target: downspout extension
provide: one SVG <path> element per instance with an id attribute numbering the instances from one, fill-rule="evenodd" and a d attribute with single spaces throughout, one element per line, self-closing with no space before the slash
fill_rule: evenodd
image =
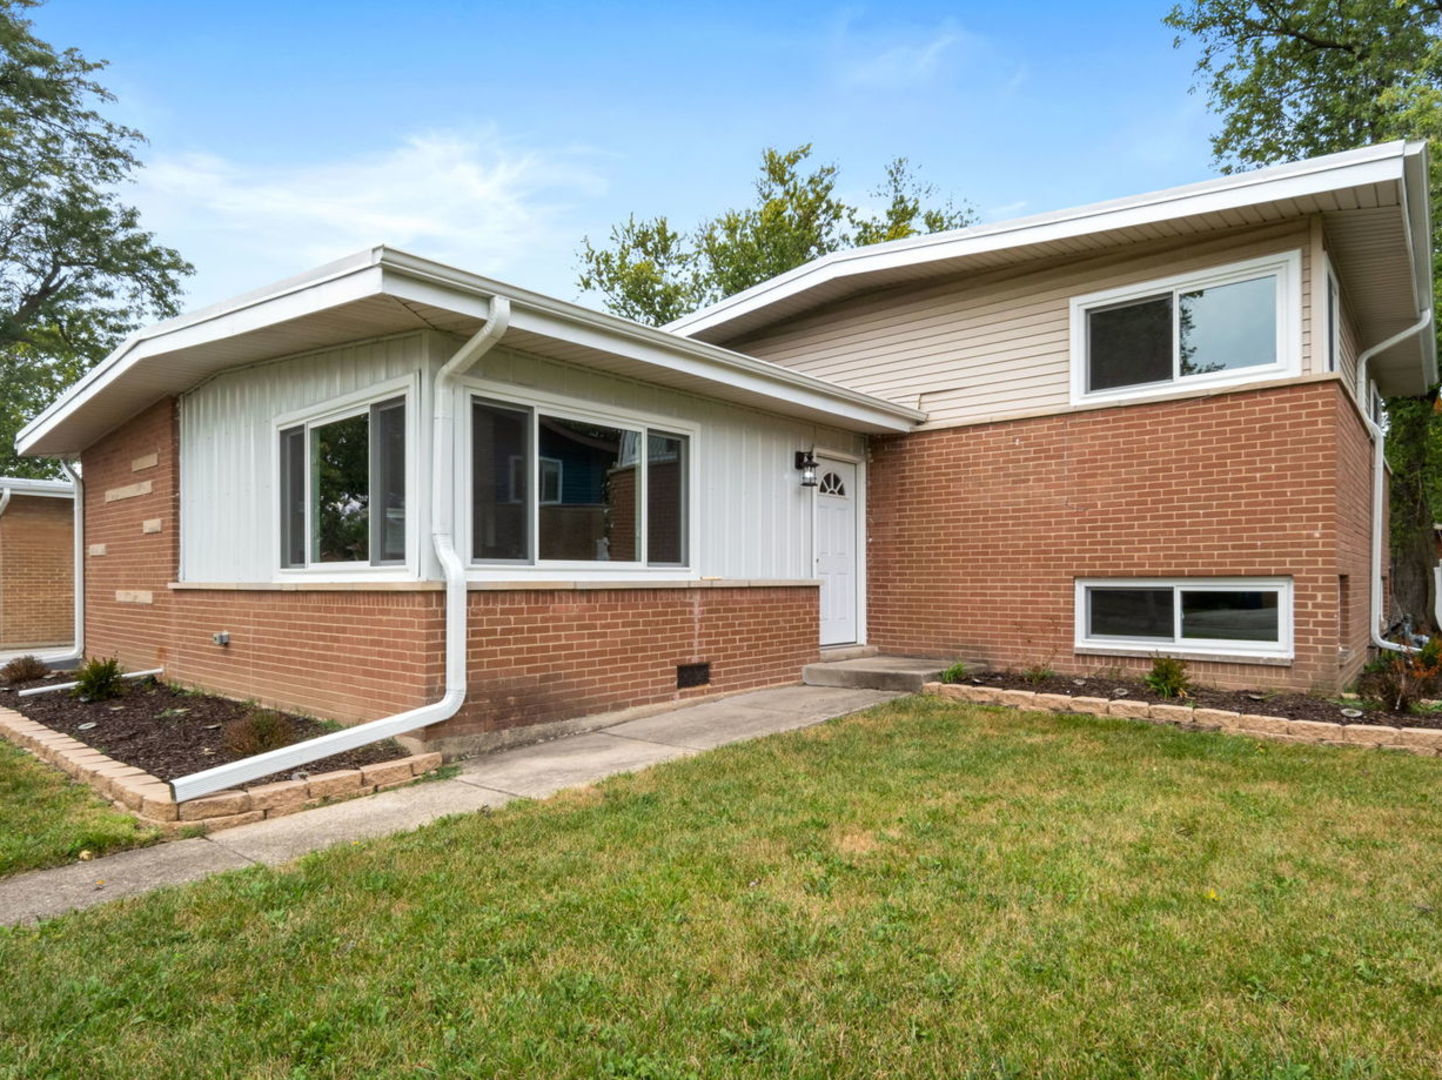
<path id="1" fill-rule="evenodd" d="M 510 302 L 506 297 L 491 297 L 487 322 L 438 371 L 434 382 L 431 442 L 431 530 L 433 546 L 445 580 L 445 690 L 443 696 L 433 704 L 358 725 L 170 781 L 172 796 L 179 802 L 224 789 L 442 721 L 454 716 L 464 702 L 467 686 L 466 644 L 467 632 L 467 590 L 464 564 L 454 548 L 455 381 L 496 345 L 510 324 Z"/>
<path id="2" fill-rule="evenodd" d="M 1433 321 L 1433 308 L 1428 306 L 1416 323 L 1367 349 L 1357 358 L 1357 397 L 1365 423 L 1373 442 L 1373 474 L 1370 599 L 1370 630 L 1371 644 L 1378 649 L 1413 654 L 1417 649 L 1386 640 L 1381 631 L 1382 607 L 1383 520 L 1382 511 L 1385 477 L 1385 432 L 1371 417 L 1368 366 L 1374 356 L 1425 330 Z"/>

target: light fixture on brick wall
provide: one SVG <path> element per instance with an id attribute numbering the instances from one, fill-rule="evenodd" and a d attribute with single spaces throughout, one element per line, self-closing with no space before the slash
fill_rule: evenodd
<path id="1" fill-rule="evenodd" d="M 801 472 L 801 487 L 815 487 L 817 483 L 817 462 L 814 455 L 814 448 L 803 451 L 796 451 L 794 458 L 794 467 Z"/>

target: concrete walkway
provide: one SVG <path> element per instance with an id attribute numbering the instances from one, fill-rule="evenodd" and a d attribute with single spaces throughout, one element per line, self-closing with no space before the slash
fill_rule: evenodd
<path id="1" fill-rule="evenodd" d="M 461 773 L 452 779 L 427 782 L 195 838 L 123 852 L 97 860 L 0 879 L 0 926 L 30 923 L 69 911 L 252 865 L 276 866 L 329 846 L 411 830 L 444 816 L 499 807 L 516 798 L 544 798 L 558 791 L 732 743 L 804 727 L 898 697 L 884 691 L 795 686 L 748 693 L 626 721 L 604 729 L 504 751 L 461 763 Z"/>

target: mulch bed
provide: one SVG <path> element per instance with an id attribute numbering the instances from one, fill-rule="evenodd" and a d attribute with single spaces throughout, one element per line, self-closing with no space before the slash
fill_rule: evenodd
<path id="1" fill-rule="evenodd" d="M 224 725 L 257 708 L 253 705 L 205 694 L 182 691 L 152 680 L 129 684 L 123 697 L 108 701 L 84 702 L 63 691 L 21 698 L 13 691 L 54 681 L 46 678 L 0 691 L 0 706 L 11 708 L 32 720 L 70 736 L 123 763 L 140 768 L 165 781 L 241 758 L 225 749 Z M 392 739 L 308 763 L 302 770 L 311 775 L 338 769 L 350 769 L 406 756 L 407 752 Z M 287 714 L 293 724 L 298 742 L 334 729 L 311 718 Z M 289 772 L 249 781 L 247 785 L 293 778 Z M 63 672 L 53 678 L 64 681 L 71 676 Z"/>
<path id="2" fill-rule="evenodd" d="M 1194 687 L 1185 700 L 1163 698 L 1142 681 L 1107 677 L 1051 675 L 1039 679 L 1015 672 L 985 672 L 966 676 L 961 682 L 992 687 L 1083 697 L 1118 698 L 1161 704 L 1186 704 L 1241 713 L 1340 724 L 1384 725 L 1401 727 L 1442 728 L 1442 712 L 1424 711 L 1402 714 L 1372 707 L 1357 699 L 1334 699 L 1287 691 L 1239 691 Z"/>

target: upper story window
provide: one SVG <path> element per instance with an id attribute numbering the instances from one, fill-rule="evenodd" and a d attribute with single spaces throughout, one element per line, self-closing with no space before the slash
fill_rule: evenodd
<path id="1" fill-rule="evenodd" d="M 280 566 L 291 569 L 313 566 L 399 565 L 406 562 L 406 400 L 403 396 L 355 406 L 282 428 L 279 432 Z"/>
<path id="2" fill-rule="evenodd" d="M 690 565 L 689 540 L 690 437 L 686 434 L 564 410 L 475 397 L 471 410 L 472 560 L 477 563 L 554 564 L 600 564 L 681 568 Z"/>
<path id="3" fill-rule="evenodd" d="M 1300 255 L 1293 253 L 1074 298 L 1071 303 L 1072 339 L 1072 398 L 1074 402 L 1121 399 L 1300 373 Z"/>

